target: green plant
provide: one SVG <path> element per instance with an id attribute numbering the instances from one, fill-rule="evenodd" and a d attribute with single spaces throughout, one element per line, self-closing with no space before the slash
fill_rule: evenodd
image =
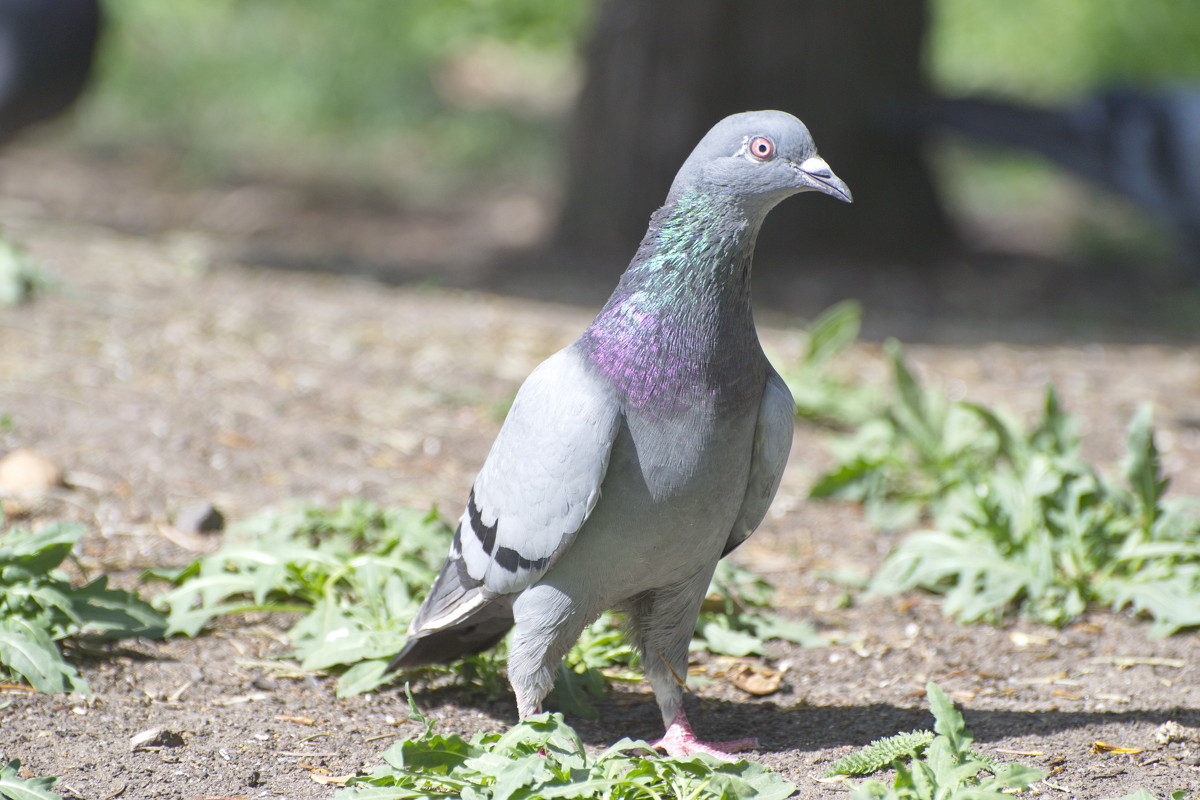
<path id="1" fill-rule="evenodd" d="M 935 722 L 933 731 L 911 731 L 874 741 L 859 751 L 837 760 L 825 773 L 825 777 L 870 775 L 890 768 L 896 772 L 892 786 L 874 779 L 859 783 L 850 782 L 850 800 L 1007 800 L 1016 792 L 1028 789 L 1045 776 L 1042 772 L 1019 764 L 1000 764 L 972 749 L 973 735 L 965 726 L 962 715 L 941 689 L 931 681 L 927 686 L 927 695 Z M 1142 790 L 1113 800 L 1157 800 L 1152 794 Z M 1170 794 L 1168 800 L 1187 800 L 1187 791 L 1179 790 Z"/>
<path id="2" fill-rule="evenodd" d="M 1043 773 L 1018 764 L 1000 765 L 972 749 L 973 735 L 966 729 L 962 715 L 939 687 L 931 682 L 927 684 L 927 695 L 934 718 L 934 733 L 920 732 L 905 733 L 874 742 L 859 752 L 835 762 L 825 775 L 866 775 L 889 767 L 895 770 L 896 775 L 891 787 L 876 779 L 852 785 L 850 800 L 1007 800 L 1012 792 L 1026 789 L 1043 777 Z"/>
<path id="3" fill-rule="evenodd" d="M 524 720 L 502 734 L 479 734 L 468 741 L 455 734 L 434 734 L 432 724 L 416 707 L 409 692 L 411 718 L 425 725 L 422 736 L 395 744 L 382 755 L 386 764 L 365 777 L 350 779 L 346 788 L 335 795 L 339 800 L 401 798 L 576 798 L 651 799 L 677 797 L 698 800 L 784 800 L 796 787 L 758 765 L 744 761 L 723 763 L 703 757 L 680 760 L 657 756 L 646 742 L 624 738 L 598 755 L 588 753 L 580 739 L 559 714 L 542 714 Z"/>
<path id="4" fill-rule="evenodd" d="M 0 235 L 0 307 L 15 306 L 30 299 L 36 294 L 46 289 L 51 283 L 38 262 L 29 255 L 23 248 Z"/>
<path id="5" fill-rule="evenodd" d="M 788 370 L 784 376 L 795 401 L 798 417 L 839 428 L 856 426 L 877 415 L 885 402 L 883 396 L 870 385 L 849 383 L 835 373 L 835 362 L 858 337 L 861 327 L 862 307 L 857 301 L 847 300 L 831 306 L 819 315 L 806 329 L 807 346 L 802 360 Z"/>
<path id="6" fill-rule="evenodd" d="M 1197 519 L 1164 502 L 1166 486 L 1153 440 L 1150 410 L 1142 409 L 1131 421 L 1127 443 L 1125 486 L 1101 477 L 1080 457 L 1078 438 L 1061 438 L 1067 423 L 1050 392 L 1044 418 L 1031 437 L 1012 429 L 1005 459 L 975 482 L 951 492 L 934 515 L 934 528 L 910 535 L 894 550 L 875 577 L 871 589 L 890 594 L 918 586 L 946 595 L 945 611 L 963 621 L 995 620 L 1011 611 L 1049 624 L 1064 625 L 1094 603 L 1146 613 L 1153 621 L 1148 635 L 1157 637 L 1200 624 L 1200 545 L 1197 541 Z"/>
<path id="7" fill-rule="evenodd" d="M 177 586 L 156 598 L 157 605 L 168 610 L 169 632 L 193 636 L 217 617 L 253 611 L 297 612 L 303 615 L 288 632 L 303 669 L 338 671 L 338 696 L 347 696 L 372 689 L 386 681 L 384 672 L 391 657 L 403 647 L 406 627 L 448 549 L 452 530 L 437 514 L 385 508 L 362 501 L 347 501 L 332 511 L 310 507 L 277 514 L 261 514 L 230 527 L 226 546 L 178 571 L 157 573 Z M 467 662 L 478 670 L 487 671 L 487 659 Z"/>
<path id="8" fill-rule="evenodd" d="M 896 760 L 907 760 L 919 755 L 934 738 L 933 731 L 909 731 L 873 741 L 859 751 L 848 755 L 838 760 L 824 773 L 824 777 L 845 776 L 865 776 L 874 774 L 889 767 Z"/>
<path id="9" fill-rule="evenodd" d="M 926 527 L 902 539 L 873 578 L 871 591 L 892 594 L 918 587 L 946 595 L 944 610 L 963 622 L 993 621 L 1012 613 L 1063 626 L 1093 603 L 1145 613 L 1154 621 L 1148 635 L 1155 637 L 1200 624 L 1200 521 L 1182 505 L 1168 502 L 1149 409 L 1140 409 L 1131 422 L 1127 438 L 1123 482 L 1104 478 L 1083 457 L 1074 419 L 1062 407 L 1053 388 L 1048 389 L 1042 415 L 1029 430 L 978 403 L 950 403 L 939 392 L 923 387 L 908 367 L 898 344 L 888 343 L 895 395 L 882 413 L 832 445 L 840 462 L 813 485 L 812 497 L 836 496 L 863 502 L 873 525 L 897 530 L 924 520 Z"/>
<path id="10" fill-rule="evenodd" d="M 106 575 L 77 587 L 58 569 L 85 531 L 82 525 L 58 523 L 36 532 L 12 526 L 0 536 L 0 669 L 27 682 L 41 692 L 74 691 L 89 692 L 88 685 L 76 668 L 65 660 L 58 646 L 62 641 L 87 637 L 114 639 L 143 636 L 157 638 L 163 634 L 164 620 L 156 611 L 131 592 L 108 588 Z"/>
<path id="11" fill-rule="evenodd" d="M 838 497 L 863 502 L 873 526 L 894 530 L 911 526 L 929 508 L 935 509 L 953 488 L 974 484 L 995 465 L 1008 443 L 1005 438 L 1009 428 L 995 413 L 968 403 L 950 403 L 940 393 L 926 389 L 908 367 L 899 344 L 890 339 L 885 347 L 892 373 L 893 397 L 874 416 L 861 423 L 850 435 L 834 441 L 832 448 L 840 463 L 818 480 L 809 493 L 815 498 Z"/>
<path id="12" fill-rule="evenodd" d="M 729 656 L 766 655 L 765 645 L 768 640 L 781 640 L 809 647 L 819 647 L 827 643 L 809 623 L 785 619 L 771 610 L 774 606 L 774 587 L 763 578 L 725 558 L 718 564 L 698 619 L 691 649 Z"/>
<path id="13" fill-rule="evenodd" d="M 9 800 L 62 800 L 61 796 L 50 790 L 59 779 L 56 777 L 41 777 L 23 778 L 20 774 L 20 760 L 14 760 L 6 764 L 0 765 L 0 797 Z"/>

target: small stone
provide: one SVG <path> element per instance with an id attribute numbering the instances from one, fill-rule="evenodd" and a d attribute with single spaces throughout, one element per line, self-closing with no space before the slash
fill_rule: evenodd
<path id="1" fill-rule="evenodd" d="M 24 498 L 37 497 L 45 494 L 51 490 L 64 485 L 63 471 L 52 460 L 29 448 L 19 448 L 10 452 L 0 459 L 0 494 Z"/>
<path id="2" fill-rule="evenodd" d="M 1172 720 L 1169 720 L 1158 727 L 1153 734 L 1154 740 L 1161 745 L 1166 745 L 1179 742 L 1194 741 L 1200 740 L 1200 736 L 1196 730 L 1187 728 Z"/>
<path id="3" fill-rule="evenodd" d="M 208 501 L 201 501 L 184 507 L 176 514 L 173 524 L 175 529 L 183 533 L 214 533 L 223 530 L 225 525 L 225 518 L 221 511 Z"/>
<path id="4" fill-rule="evenodd" d="M 130 751 L 136 751 L 144 749 L 166 747 L 173 748 L 185 745 L 183 737 L 179 733 L 162 728 L 151 728 L 134 735 L 130 740 Z"/>

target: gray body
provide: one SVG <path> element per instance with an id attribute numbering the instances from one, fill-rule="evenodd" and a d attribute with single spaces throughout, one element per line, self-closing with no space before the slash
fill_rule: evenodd
<path id="1" fill-rule="evenodd" d="M 685 164 L 612 298 L 579 340 L 538 366 L 522 387 L 472 490 L 445 566 L 410 628 L 410 639 L 392 667 L 409 667 L 448 660 L 490 646 L 514 627 L 508 668 L 522 718 L 536 712 L 552 685 L 557 665 L 587 624 L 609 607 L 629 614 L 629 630 L 668 726 L 680 711 L 688 648 L 698 611 L 718 560 L 748 537 L 762 520 L 776 491 L 791 447 L 794 405 L 789 391 L 761 352 L 751 314 L 749 274 L 755 236 L 768 210 L 788 194 L 815 189 L 849 201 L 849 192 L 818 157 L 803 124 L 782 112 L 757 112 L 729 117 L 709 132 Z M 766 148 L 771 156 L 761 159 L 747 148 Z"/>

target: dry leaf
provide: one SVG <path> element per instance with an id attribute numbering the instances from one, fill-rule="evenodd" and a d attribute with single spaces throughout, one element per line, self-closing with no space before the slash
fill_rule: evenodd
<path id="1" fill-rule="evenodd" d="M 217 443 L 223 446 L 235 449 L 248 449 L 254 445 L 254 441 L 245 435 L 239 432 L 227 429 L 218 430 L 214 438 Z"/>
<path id="2" fill-rule="evenodd" d="M 1035 646 L 1042 646 L 1051 642 L 1054 637 L 1018 631 L 1013 631 L 1009 636 L 1010 641 L 1016 646 L 1020 648 Z"/>
<path id="3" fill-rule="evenodd" d="M 324 785 L 329 785 L 344 786 L 351 777 L 357 777 L 354 774 L 338 776 L 331 775 L 311 774 L 310 777 L 319 784 Z"/>
<path id="4" fill-rule="evenodd" d="M 213 701 L 213 704 L 219 706 L 229 706 L 258 701 L 266 699 L 269 696 L 264 692 L 255 692 L 244 695 L 231 697 L 224 697 Z"/>
<path id="5" fill-rule="evenodd" d="M 728 678 L 732 684 L 746 693 L 756 696 L 763 696 L 773 694 L 780 689 L 784 672 L 757 664 L 750 664 L 744 663 L 737 666 L 728 674 Z"/>
<path id="6" fill-rule="evenodd" d="M 1186 663 L 1183 659 L 1156 657 L 1122 656 L 1124 657 L 1094 657 L 1089 659 L 1090 663 L 1112 665 L 1121 669 L 1125 669 L 1135 666 L 1154 666 L 1174 668 L 1183 668 Z"/>
<path id="7" fill-rule="evenodd" d="M 1091 753 L 1137 754 L 1144 752 L 1144 748 L 1136 748 L 1113 745 L 1100 741 L 1095 741 L 1091 747 Z"/>
<path id="8" fill-rule="evenodd" d="M 38 691 L 31 686 L 23 684 L 11 683 L 0 683 L 0 691 L 11 691 L 28 693 L 32 694 L 36 694 Z"/>
<path id="9" fill-rule="evenodd" d="M 311 726 L 315 724 L 315 720 L 309 717 L 304 716 L 286 715 L 276 715 L 273 719 L 277 721 L 290 722 L 302 725 Z"/>

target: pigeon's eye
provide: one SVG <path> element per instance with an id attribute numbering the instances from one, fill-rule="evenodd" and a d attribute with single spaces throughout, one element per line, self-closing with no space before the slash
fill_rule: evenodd
<path id="1" fill-rule="evenodd" d="M 773 156 L 775 149 L 774 143 L 770 139 L 760 136 L 753 139 L 749 145 L 749 151 L 752 156 L 760 160 L 766 160 Z"/>

